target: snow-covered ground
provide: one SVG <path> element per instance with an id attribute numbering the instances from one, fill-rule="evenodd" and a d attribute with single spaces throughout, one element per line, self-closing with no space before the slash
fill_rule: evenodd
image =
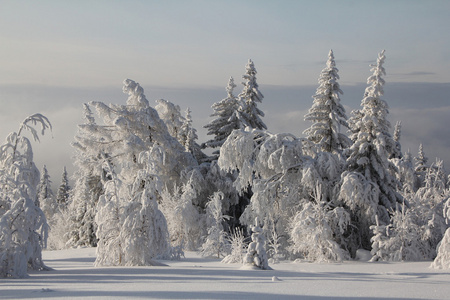
<path id="1" fill-rule="evenodd" d="M 43 255 L 47 265 L 55 270 L 46 272 L 35 272 L 25 279 L 0 279 L 0 299 L 36 298 L 51 299 L 63 298 L 104 299 L 135 299 L 142 298 L 165 299 L 341 299 L 450 299 L 450 271 L 429 269 L 430 262 L 384 263 L 350 262 L 327 264 L 299 263 L 285 262 L 270 265 L 274 270 L 242 270 L 240 264 L 222 264 L 218 260 L 201 258 L 197 253 L 188 252 L 185 259 L 178 261 L 160 261 L 168 266 L 150 267 L 120 267 L 94 268 L 95 249 L 87 248 L 56 251 L 45 251 Z"/>

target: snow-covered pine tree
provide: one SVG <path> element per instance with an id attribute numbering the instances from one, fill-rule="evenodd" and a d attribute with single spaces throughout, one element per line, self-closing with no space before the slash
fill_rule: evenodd
<path id="1" fill-rule="evenodd" d="M 58 190 L 57 194 L 56 201 L 58 205 L 61 209 L 65 209 L 67 207 L 69 200 L 69 193 L 70 189 L 66 167 L 64 167 L 64 168 L 61 179 L 61 183 Z"/>
<path id="2" fill-rule="evenodd" d="M 450 227 L 446 229 L 444 236 L 438 245 L 436 250 L 438 254 L 431 265 L 432 268 L 441 269 L 450 269 Z M 449 191 L 447 191 L 446 197 L 443 209 L 443 214 L 445 218 L 447 226 L 450 221 L 450 198 Z"/>
<path id="3" fill-rule="evenodd" d="M 197 131 L 193 126 L 193 122 L 191 114 L 191 110 L 187 107 L 185 114 L 184 121 L 180 129 L 180 143 L 185 147 L 185 151 L 192 154 L 199 164 L 204 161 L 207 157 L 202 151 L 200 146 L 197 142 L 198 138 Z"/>
<path id="4" fill-rule="evenodd" d="M 10 134 L 6 139 L 5 143 L 0 147 L 0 278 L 24 278 L 29 270 L 47 270 L 42 260 L 42 248 L 45 247 L 47 236 L 47 223 L 44 213 L 35 203 L 36 197 L 36 189 L 39 182 L 39 172 L 33 161 L 33 153 L 30 140 L 23 135 L 25 130 L 31 134 L 35 141 L 39 141 L 38 131 L 32 125 L 40 125 L 42 135 L 47 130 L 51 130 L 51 125 L 48 119 L 40 114 L 35 114 L 25 119 L 21 124 L 19 130 Z"/>
<path id="5" fill-rule="evenodd" d="M 248 130 L 234 130 L 222 147 L 218 163 L 224 171 L 229 172 L 239 171 L 233 186 L 242 194 L 250 186 L 253 193 L 249 203 L 240 217 L 240 225 L 252 226 L 256 216 L 266 225 L 264 228 L 266 236 L 275 230 L 279 238 L 283 249 L 287 246 L 288 228 L 288 221 L 296 213 L 296 209 L 301 199 L 308 199 L 310 186 L 314 186 L 317 181 L 322 182 L 316 165 L 311 157 L 304 156 L 302 151 L 303 141 L 290 134 L 279 134 L 273 135 L 267 132 L 248 128 Z M 330 162 L 328 170 L 334 170 Z"/>
<path id="6" fill-rule="evenodd" d="M 95 107 L 103 125 L 99 126 L 97 132 L 100 136 L 97 141 L 89 140 L 90 151 L 102 153 L 103 166 L 101 176 L 105 190 L 110 188 L 112 176 L 119 182 L 114 184 L 114 193 L 109 191 L 109 195 L 101 197 L 102 201 L 98 206 L 96 220 L 99 227 L 97 232 L 103 235 L 98 237 L 99 243 L 103 249 L 109 249 L 109 233 L 100 228 L 100 224 L 109 224 L 105 219 L 110 215 L 118 219 L 120 225 L 111 224 L 122 235 L 118 238 L 119 247 L 115 240 L 111 240 L 118 249 L 111 252 L 105 251 L 98 252 L 98 264 L 103 265 L 151 264 L 151 258 L 160 253 L 163 249 L 167 250 L 167 226 L 161 226 L 166 221 L 155 204 L 161 200 L 161 189 L 152 183 L 158 177 L 158 182 L 169 183 L 176 185 L 180 182 L 180 174 L 188 167 L 192 167 L 198 165 L 195 160 L 174 137 L 170 135 L 166 125 L 159 116 L 157 111 L 150 106 L 143 89 L 140 85 L 132 80 L 128 79 L 124 81 L 123 92 L 129 95 L 125 105 L 107 105 L 101 102 L 90 102 Z M 105 169 L 105 161 L 114 168 L 114 173 Z M 112 198 L 118 205 L 109 207 Z M 136 254 L 139 258 L 128 255 L 128 252 Z M 120 210 L 120 214 L 115 211 Z"/>
<path id="7" fill-rule="evenodd" d="M 414 157 L 415 165 L 415 170 L 417 178 L 417 180 L 416 185 L 417 183 L 416 189 L 418 189 L 424 186 L 425 182 L 425 178 L 427 171 L 428 165 L 427 167 L 428 158 L 425 156 L 423 148 L 423 144 L 420 144 L 419 147 L 418 153 L 416 157 Z"/>
<path id="8" fill-rule="evenodd" d="M 400 159 L 402 158 L 402 153 L 400 140 L 401 136 L 401 130 L 402 126 L 401 125 L 401 121 L 397 121 L 395 126 L 394 129 L 393 139 L 395 143 L 395 147 L 393 153 L 392 153 L 390 158 L 393 159 L 393 158 Z"/>
<path id="9" fill-rule="evenodd" d="M 256 129 L 262 130 L 267 128 L 266 124 L 261 120 L 261 117 L 264 117 L 264 113 L 257 107 L 257 103 L 261 103 L 264 97 L 258 88 L 258 85 L 256 81 L 256 76 L 257 72 L 251 59 L 249 59 L 246 68 L 246 73 L 242 77 L 245 81 L 241 83 L 245 86 L 244 87 L 238 98 L 240 102 L 241 109 L 241 115 L 244 120 L 245 125 L 250 127 Z"/>
<path id="10" fill-rule="evenodd" d="M 427 170 L 424 181 L 424 186 L 418 189 L 414 196 L 409 199 L 411 209 L 413 210 L 416 217 L 415 219 L 415 223 L 422 227 L 423 233 L 422 239 L 427 242 L 423 252 L 426 258 L 431 259 L 435 257 L 438 244 L 444 235 L 446 230 L 448 227 L 445 214 L 445 203 L 448 197 L 448 190 L 446 184 L 446 172 L 445 172 L 442 160 L 438 160 L 429 166 Z"/>
<path id="11" fill-rule="evenodd" d="M 103 168 L 106 174 L 103 186 L 105 191 L 99 198 L 96 209 L 95 220 L 97 226 L 96 235 L 98 239 L 96 252 L 97 256 L 94 265 L 97 266 L 119 266 L 125 264 L 123 239 L 121 233 L 121 225 L 124 219 L 124 207 L 127 201 L 123 199 L 122 181 L 118 177 L 108 157 L 103 154 Z"/>
<path id="12" fill-rule="evenodd" d="M 134 266 L 146 266 L 155 264 L 153 260 L 156 256 L 166 254 L 169 250 L 169 234 L 166 219 L 158 207 L 157 196 L 160 192 L 161 188 L 161 183 L 157 175 L 155 174 L 158 169 L 154 163 L 155 157 L 160 156 L 154 152 L 160 152 L 161 150 L 156 144 L 151 150 L 141 153 L 139 159 L 143 164 L 147 166 L 145 170 L 140 170 L 131 189 L 131 201 L 125 204 L 124 207 L 120 232 L 120 237 L 122 242 L 125 265 Z"/>
<path id="13" fill-rule="evenodd" d="M 197 196 L 193 184 L 189 181 L 180 188 L 173 188 L 173 193 L 166 187 L 162 193 L 161 210 L 166 218 L 172 247 L 182 249 L 193 251 L 197 250 L 204 230 L 205 224 L 203 219 L 198 210 L 198 206 L 194 206 L 192 202 Z"/>
<path id="14" fill-rule="evenodd" d="M 395 151 L 395 142 L 389 132 L 391 123 L 387 120 L 388 110 L 388 104 L 381 98 L 384 93 L 383 87 L 385 82 L 382 76 L 386 74 L 383 66 L 385 59 L 384 50 L 378 55 L 377 64 L 371 65 L 373 74 L 367 80 L 368 86 L 361 104 L 362 108 L 353 112 L 349 122 L 353 144 L 347 151 L 347 171 L 342 174 L 342 182 L 339 197 L 352 212 L 352 220 L 358 231 L 352 238 L 351 246 L 353 254 L 360 247 L 371 249 L 370 239 L 372 235 L 369 227 L 375 223 L 375 216 L 378 215 L 380 223 L 388 224 L 390 220 L 388 210 L 395 210 L 397 203 L 402 203 L 403 199 L 397 191 L 397 184 L 396 179 L 393 175 L 396 171 L 395 165 L 388 159 Z"/>
<path id="15" fill-rule="evenodd" d="M 448 228 L 445 233 L 444 237 L 438 246 L 437 252 L 437 256 L 436 257 L 431 265 L 432 268 L 439 269 L 450 269 L 450 228 Z"/>
<path id="16" fill-rule="evenodd" d="M 409 150 L 399 159 L 393 159 L 395 164 L 398 169 L 397 177 L 402 186 L 401 187 L 402 194 L 406 197 L 415 193 L 416 191 L 416 181 L 417 181 L 413 163 L 412 156 Z"/>
<path id="17" fill-rule="evenodd" d="M 317 184 L 314 194 L 314 201 L 302 201 L 302 207 L 295 216 L 291 219 L 290 226 L 290 241 L 291 243 L 290 250 L 294 255 L 298 255 L 310 261 L 320 262 L 341 261 L 349 257 L 348 252 L 340 247 L 340 245 L 336 242 L 336 238 L 343 235 L 347 228 L 350 222 L 350 214 L 341 207 L 332 208 L 329 203 L 322 199 L 323 196 L 322 187 Z"/>
<path id="18" fill-rule="evenodd" d="M 227 241 L 226 234 L 223 227 L 223 221 L 229 218 L 227 215 L 223 215 L 222 208 L 222 201 L 225 195 L 221 192 L 216 192 L 211 196 L 206 208 L 206 224 L 208 229 L 208 233 L 200 251 L 201 255 L 205 257 L 217 255 L 217 259 L 224 255 L 227 251 L 227 247 L 228 245 Z"/>
<path id="19" fill-rule="evenodd" d="M 265 270 L 271 269 L 268 264 L 268 259 L 265 247 L 266 247 L 266 240 L 261 227 L 259 223 L 258 218 L 255 218 L 255 225 L 251 226 L 252 233 L 251 237 L 252 241 L 248 246 L 247 252 L 243 259 L 244 266 L 250 266 Z"/>
<path id="20" fill-rule="evenodd" d="M 313 122 L 313 125 L 304 131 L 308 139 L 317 145 L 319 151 L 332 152 L 339 152 L 350 145 L 350 140 L 345 134 L 341 133 L 341 127 L 348 128 L 346 112 L 340 101 L 340 94 L 343 94 L 338 82 L 339 77 L 334 58 L 333 51 L 330 49 L 326 66 L 322 71 L 318 80 L 319 85 L 313 98 L 313 104 L 309 111 L 305 116 L 305 120 Z"/>
<path id="21" fill-rule="evenodd" d="M 183 145 L 186 139 L 182 135 L 181 129 L 186 119 L 182 116 L 180 107 L 177 105 L 167 100 L 163 99 L 158 99 L 155 108 L 158 114 L 161 119 L 165 124 L 170 135 L 175 138 Z"/>
<path id="22" fill-rule="evenodd" d="M 212 107 L 214 111 L 210 116 L 216 118 L 203 127 L 208 130 L 207 135 L 213 135 L 213 138 L 204 143 L 202 146 L 213 148 L 221 147 L 233 130 L 245 127 L 240 116 L 240 107 L 238 99 L 233 93 L 235 86 L 236 88 L 233 77 L 230 77 L 228 84 L 226 88 L 227 93 L 227 97 L 218 102 L 214 103 Z M 216 151 L 215 154 L 219 154 L 219 151 Z"/>
<path id="23" fill-rule="evenodd" d="M 373 232 L 372 240 L 372 248 L 371 253 L 373 256 L 371 261 L 376 261 L 380 260 L 385 261 L 415 261 L 424 259 L 423 246 L 422 248 L 420 227 L 415 223 L 412 211 L 406 207 L 404 203 L 403 203 L 402 207 L 395 210 L 392 215 L 390 225 L 381 225 L 376 219 L 376 224 L 370 227 Z"/>
<path id="24" fill-rule="evenodd" d="M 51 220 L 55 213 L 57 212 L 58 208 L 53 191 L 52 190 L 50 176 L 45 165 L 44 165 L 42 169 L 40 182 L 38 186 L 37 191 L 36 205 L 41 208 L 45 215 L 48 223 L 51 223 Z"/>
<path id="25" fill-rule="evenodd" d="M 74 164 L 77 168 L 74 175 L 74 187 L 71 192 L 68 209 L 69 213 L 69 230 L 67 234 L 67 246 L 74 247 L 97 247 L 97 242 L 96 232 L 97 228 L 95 221 L 96 208 L 99 198 L 103 193 L 102 177 L 105 177 L 105 171 L 103 170 L 102 155 L 106 155 L 105 150 L 103 146 L 109 144 L 107 128 L 96 123 L 95 118 L 88 104 L 83 104 L 83 115 L 84 123 L 79 125 L 77 134 L 72 145 L 76 151 Z"/>

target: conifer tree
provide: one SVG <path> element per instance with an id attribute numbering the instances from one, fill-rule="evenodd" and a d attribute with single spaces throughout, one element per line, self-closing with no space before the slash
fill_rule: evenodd
<path id="1" fill-rule="evenodd" d="M 258 218 L 255 218 L 255 225 L 251 226 L 252 234 L 251 236 L 252 242 L 249 243 L 246 255 L 244 257 L 244 262 L 243 260 L 244 265 L 252 266 L 260 269 L 265 270 L 271 269 L 268 264 L 268 259 L 267 254 L 265 249 L 266 245 L 266 240 L 261 227 L 259 223 Z"/>
<path id="2" fill-rule="evenodd" d="M 206 155 L 201 151 L 201 146 L 197 142 L 198 138 L 197 131 L 193 126 L 193 122 L 191 114 L 191 109 L 187 108 L 184 119 L 183 123 L 180 129 L 180 143 L 185 147 L 185 151 L 191 153 L 194 157 L 199 163 L 206 159 Z"/>
<path id="3" fill-rule="evenodd" d="M 83 115 L 84 123 L 79 125 L 77 134 L 75 140 L 72 144 L 76 152 L 74 164 L 77 168 L 74 175 L 75 180 L 71 195 L 71 200 L 68 208 L 69 212 L 69 231 L 67 234 L 67 246 L 74 247 L 97 247 L 97 242 L 96 232 L 97 226 L 95 219 L 97 202 L 104 191 L 102 181 L 106 173 L 102 166 L 102 156 L 107 155 L 103 146 L 109 142 L 108 137 L 104 132 L 105 128 L 97 124 L 89 104 L 83 104 Z"/>
<path id="4" fill-rule="evenodd" d="M 251 59 L 249 59 L 246 68 L 246 73 L 242 77 L 245 81 L 241 83 L 245 86 L 242 91 L 238 97 L 240 102 L 242 112 L 242 116 L 244 120 L 246 126 L 256 129 L 262 130 L 267 128 L 266 124 L 261 120 L 261 117 L 264 117 L 264 113 L 257 107 L 257 103 L 261 103 L 264 97 L 258 89 L 258 85 L 256 81 L 256 76 L 257 72 Z"/>
<path id="5" fill-rule="evenodd" d="M 417 184 L 416 188 L 418 189 L 424 186 L 425 184 L 425 178 L 427 171 L 428 165 L 427 167 L 428 158 L 425 156 L 423 148 L 423 144 L 420 144 L 419 147 L 418 153 L 416 157 L 414 157 L 415 163 L 415 171 L 417 178 Z"/>
<path id="6" fill-rule="evenodd" d="M 57 206 L 54 195 L 52 190 L 50 176 L 45 165 L 44 165 L 42 169 L 40 183 L 39 183 L 37 191 L 36 206 L 40 207 L 44 213 L 46 217 L 48 222 L 50 223 L 53 216 L 57 211 Z"/>
<path id="7" fill-rule="evenodd" d="M 206 208 L 207 220 L 208 233 L 206 239 L 201 248 L 201 252 L 202 256 L 213 256 L 217 255 L 217 259 L 226 252 L 227 243 L 226 234 L 223 227 L 223 220 L 230 218 L 222 213 L 222 201 L 225 195 L 221 192 L 216 192 L 211 196 Z"/>
<path id="8" fill-rule="evenodd" d="M 383 65 L 385 60 L 384 49 L 378 56 L 377 63 L 370 69 L 373 73 L 367 80 L 368 86 L 365 91 L 360 110 L 353 112 L 353 116 L 349 121 L 352 134 L 351 138 L 354 144 L 348 149 L 347 171 L 343 173 L 341 190 L 339 198 L 350 208 L 353 214 L 353 220 L 359 231 L 357 235 L 354 247 L 363 247 L 367 249 L 371 248 L 369 226 L 375 224 L 375 216 L 378 215 L 381 223 L 386 224 L 390 222 L 389 210 L 395 210 L 397 203 L 403 203 L 402 196 L 396 191 L 397 185 L 396 179 L 393 175 L 395 167 L 388 158 L 394 153 L 395 143 L 389 132 L 390 124 L 387 119 L 388 111 L 388 104 L 381 98 L 384 94 L 383 86 L 385 82 L 382 76 L 386 74 Z"/>
<path id="9" fill-rule="evenodd" d="M 64 208 L 67 206 L 69 198 L 69 189 L 70 191 L 69 183 L 67 175 L 66 167 L 65 166 L 62 174 L 61 183 L 59 187 L 56 199 L 56 201 L 60 208 Z"/>
<path id="10" fill-rule="evenodd" d="M 338 152 L 349 146 L 350 142 L 347 136 L 340 132 L 341 127 L 348 128 L 347 119 L 344 108 L 340 102 L 340 98 L 339 94 L 343 94 L 338 82 L 339 77 L 334 58 L 333 51 L 330 50 L 326 66 L 322 71 L 319 78 L 319 85 L 313 98 L 313 105 L 305 116 L 305 120 L 313 122 L 313 125 L 304 131 L 308 139 L 317 144 L 319 151 L 332 152 Z"/>
<path id="11" fill-rule="evenodd" d="M 238 99 L 233 93 L 235 86 L 236 88 L 233 77 L 230 77 L 228 84 L 226 88 L 227 93 L 227 97 L 216 103 L 214 103 L 212 107 L 215 112 L 210 116 L 216 118 L 203 127 L 208 129 L 207 135 L 213 135 L 214 137 L 203 144 L 202 146 L 213 148 L 221 147 L 233 130 L 245 127 L 242 122 L 243 122 L 240 116 L 240 107 Z M 214 153 L 218 154 L 218 150 Z"/>
<path id="12" fill-rule="evenodd" d="M 399 159 L 402 158 L 402 153 L 400 140 L 401 136 L 401 130 L 402 126 L 401 125 L 401 121 L 397 121 L 396 126 L 395 124 L 394 130 L 393 139 L 395 143 L 395 147 L 393 153 L 392 152 L 390 159 L 395 158 Z"/>
<path id="13" fill-rule="evenodd" d="M 48 119 L 40 114 L 34 114 L 23 121 L 18 131 L 9 134 L 5 142 L 0 148 L 0 278 L 22 278 L 27 276 L 28 270 L 44 270 L 48 269 L 42 261 L 42 248 L 46 246 L 48 225 L 44 213 L 35 203 L 36 199 L 36 189 L 39 182 L 39 172 L 33 161 L 33 153 L 30 140 L 23 135 L 23 131 L 29 131 L 35 141 L 39 141 L 38 131 L 32 125 L 40 125 L 42 135 L 47 130 L 51 130 L 51 125 Z"/>

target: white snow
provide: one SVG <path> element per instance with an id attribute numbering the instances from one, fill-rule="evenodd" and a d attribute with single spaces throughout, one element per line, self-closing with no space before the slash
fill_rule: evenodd
<path id="1" fill-rule="evenodd" d="M 54 251 L 44 251 L 43 256 L 46 263 L 54 271 L 31 272 L 29 278 L 21 279 L 0 279 L 0 299 L 44 298 L 49 299 L 75 298 L 92 299 L 136 299 L 140 298 L 157 299 L 340 299 L 448 299 L 450 292 L 450 272 L 428 268 L 431 262 L 385 263 L 349 262 L 324 264 L 281 262 L 272 266 L 274 270 L 241 270 L 241 263 L 225 264 L 218 260 L 201 258 L 199 254 L 192 252 L 186 252 L 186 258 L 179 261 L 159 261 L 169 266 L 163 267 L 94 267 L 95 247 Z"/>

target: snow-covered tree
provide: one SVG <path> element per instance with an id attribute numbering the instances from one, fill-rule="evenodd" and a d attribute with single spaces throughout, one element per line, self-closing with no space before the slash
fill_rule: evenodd
<path id="1" fill-rule="evenodd" d="M 177 105 L 167 100 L 163 99 L 158 99 L 155 108 L 158 114 L 161 119 L 165 124 L 170 135 L 175 138 L 184 146 L 185 138 L 182 134 L 181 129 L 186 119 L 182 116 L 180 107 Z"/>
<path id="2" fill-rule="evenodd" d="M 290 239 L 292 244 L 290 247 L 293 254 L 299 254 L 304 258 L 310 261 L 322 262 L 337 261 L 341 261 L 348 258 L 349 254 L 336 242 L 336 238 L 343 235 L 347 228 L 350 222 L 350 214 L 341 207 L 332 208 L 327 202 L 322 199 L 322 187 L 317 185 L 314 195 L 315 201 L 303 201 L 302 207 L 296 215 L 292 218 L 290 226 Z"/>
<path id="3" fill-rule="evenodd" d="M 339 77 L 334 58 L 333 51 L 330 50 L 326 66 L 322 71 L 319 78 L 319 85 L 313 98 L 313 105 L 305 116 L 305 120 L 313 122 L 313 125 L 304 131 L 308 139 L 315 143 L 318 147 L 319 151 L 334 152 L 338 152 L 350 145 L 350 141 L 347 136 L 341 133 L 341 127 L 348 128 L 347 119 L 344 108 L 340 102 L 340 94 L 343 94 L 338 82 Z"/>
<path id="4" fill-rule="evenodd" d="M 422 239 L 426 241 L 426 247 L 424 247 L 424 255 L 429 259 L 434 258 L 436 254 L 436 249 L 438 244 L 444 235 L 448 226 L 446 222 L 445 209 L 445 204 L 448 197 L 448 190 L 445 183 L 446 177 L 442 160 L 438 160 L 426 169 L 427 170 L 424 181 L 424 186 L 418 189 L 414 196 L 409 199 L 410 206 L 416 216 L 415 221 L 416 224 L 422 227 L 423 233 Z"/>
<path id="5" fill-rule="evenodd" d="M 440 242 L 437 246 L 437 255 L 432 264 L 431 265 L 432 268 L 441 269 L 450 269 L 450 227 L 446 229 L 444 236 Z M 443 215 L 445 218 L 447 225 L 450 221 L 450 195 L 447 194 L 443 208 Z"/>
<path id="6" fill-rule="evenodd" d="M 75 146 L 79 151 L 78 158 L 80 171 L 75 173 L 76 182 L 73 194 L 75 205 L 73 211 L 77 223 L 82 222 L 87 213 L 91 218 L 95 212 L 91 206 L 98 200 L 89 198 L 89 190 L 91 183 L 97 188 L 100 179 L 101 186 L 111 179 L 107 178 L 109 173 L 105 170 L 103 161 L 107 159 L 114 169 L 121 182 L 121 188 L 119 195 L 128 201 L 141 202 L 141 198 L 130 195 L 128 191 L 134 183 L 139 172 L 147 169 L 148 164 L 152 164 L 161 181 L 167 183 L 171 182 L 170 187 L 179 183 L 182 171 L 188 166 L 194 166 L 198 164 L 191 154 L 185 151 L 184 147 L 169 132 L 167 126 L 159 116 L 158 112 L 150 106 L 142 87 L 133 80 L 128 79 L 124 81 L 123 92 L 129 95 L 125 105 L 112 104 L 107 105 L 102 102 L 90 102 L 86 111 L 86 123 L 79 126 L 81 132 L 78 134 Z M 154 155 L 150 161 L 139 160 L 140 155 L 151 150 Z M 100 121 L 98 125 L 89 107 L 95 108 Z M 71 240 L 86 240 L 75 233 Z M 96 227 L 89 219 L 89 228 Z M 159 202 L 160 198 L 159 191 L 156 195 Z M 95 188 L 101 193 L 101 189 Z"/>
<path id="7" fill-rule="evenodd" d="M 236 88 L 233 77 L 230 77 L 228 84 L 226 88 L 227 93 L 227 97 L 218 102 L 214 103 L 212 107 L 214 111 L 211 116 L 216 118 L 203 127 L 208 130 L 207 135 L 213 135 L 214 137 L 203 144 L 204 147 L 216 148 L 221 147 L 233 130 L 245 127 L 241 118 L 240 111 L 240 104 L 237 97 L 233 93 L 235 86 Z"/>
<path id="8" fill-rule="evenodd" d="M 251 59 L 249 59 L 246 68 L 246 73 L 242 77 L 245 81 L 241 83 L 245 86 L 244 87 L 238 98 L 240 102 L 241 110 L 241 114 L 243 119 L 246 126 L 250 126 L 251 128 L 256 129 L 262 130 L 267 128 L 266 124 L 261 120 L 261 117 L 264 117 L 264 113 L 257 107 L 257 103 L 261 103 L 264 97 L 261 93 L 258 88 L 259 87 L 256 81 L 256 76 L 257 72 Z"/>
<path id="9" fill-rule="evenodd" d="M 414 157 L 415 165 L 415 170 L 417 178 L 417 186 L 416 188 L 418 189 L 424 185 L 425 177 L 427 171 L 428 165 L 427 167 L 428 158 L 425 156 L 423 148 L 423 144 L 420 144 L 419 147 L 418 153 L 416 157 Z"/>
<path id="10" fill-rule="evenodd" d="M 66 169 L 66 167 L 64 167 L 64 168 L 61 179 L 61 183 L 58 190 L 56 200 L 57 203 L 60 208 L 64 208 L 68 205 L 69 199 L 69 193 L 70 189 L 68 177 Z"/>
<path id="11" fill-rule="evenodd" d="M 268 259 L 265 247 L 266 247 L 266 241 L 264 236 L 263 231 L 259 223 L 258 218 L 255 218 L 255 225 L 251 227 L 252 233 L 251 237 L 252 241 L 248 246 L 247 252 L 243 260 L 244 266 L 251 266 L 262 269 L 262 270 L 266 270 L 270 269 L 268 263 Z"/>
<path id="12" fill-rule="evenodd" d="M 444 237 L 438 246 L 437 253 L 437 255 L 432 264 L 431 267 L 437 269 L 450 269 L 450 228 L 448 228 L 445 233 Z"/>
<path id="13" fill-rule="evenodd" d="M 58 210 L 58 208 L 53 191 L 52 190 L 50 176 L 45 165 L 44 165 L 42 169 L 40 182 L 37 189 L 37 196 L 36 205 L 39 206 L 44 213 L 49 224 L 52 218 Z"/>
<path id="14" fill-rule="evenodd" d="M 201 147 L 197 142 L 198 138 L 197 131 L 193 126 L 193 122 L 190 109 L 188 107 L 185 113 L 184 121 L 180 129 L 180 143 L 185 147 L 185 151 L 191 153 L 200 164 L 204 160 L 208 157 L 202 152 Z"/>
<path id="15" fill-rule="evenodd" d="M 123 191 L 121 188 L 123 183 L 118 177 L 112 165 L 104 155 L 103 160 L 103 167 L 106 173 L 107 181 L 103 183 L 105 192 L 100 197 L 97 204 L 97 212 L 95 215 L 95 221 L 97 226 L 96 235 L 98 239 L 97 247 L 96 251 L 97 255 L 94 266 L 118 266 L 125 265 L 123 240 L 121 238 L 121 226 L 124 216 L 124 200 L 122 195 Z"/>
<path id="16" fill-rule="evenodd" d="M 401 121 L 397 121 L 397 122 L 394 128 L 393 141 L 394 139 L 395 145 L 394 150 L 390 158 L 395 158 L 399 159 L 402 158 L 402 153 L 400 140 L 401 136 L 401 130 L 402 126 L 401 125 Z"/>
<path id="17" fill-rule="evenodd" d="M 131 190 L 131 201 L 125 204 L 124 207 L 120 232 L 121 244 L 123 246 L 124 260 L 125 265 L 138 266 L 154 265 L 153 259 L 157 256 L 165 254 L 169 249 L 169 234 L 166 219 L 158 207 L 157 196 L 161 189 L 161 183 L 157 175 L 155 174 L 158 168 L 152 162 L 155 156 L 155 150 L 160 152 L 160 149 L 152 149 L 148 151 L 140 154 L 140 160 L 147 165 L 147 169 L 139 171 Z"/>
<path id="18" fill-rule="evenodd" d="M 396 210 L 391 217 L 391 223 L 388 225 L 381 225 L 376 219 L 376 224 L 370 227 L 374 234 L 371 239 L 372 243 L 372 248 L 371 252 L 373 256 L 371 261 L 376 261 L 380 260 L 385 261 L 414 261 L 424 259 L 420 228 L 414 221 L 412 211 L 403 204 L 401 208 Z"/>
<path id="19" fill-rule="evenodd" d="M 230 246 L 230 253 L 226 256 L 223 258 L 222 262 L 225 263 L 242 263 L 245 255 L 247 246 L 248 246 L 246 242 L 246 237 L 245 237 L 242 229 L 236 228 L 238 229 L 233 230 L 231 234 L 228 235 L 227 239 Z"/>
<path id="20" fill-rule="evenodd" d="M 231 172 L 239 171 L 233 185 L 241 194 L 251 187 L 252 195 L 249 203 L 240 217 L 241 225 L 251 226 L 256 216 L 266 225 L 264 229 L 267 237 L 271 233 L 267 230 L 275 230 L 278 236 L 284 237 L 280 240 L 284 247 L 287 246 L 288 226 L 289 219 L 295 214 L 297 205 L 302 198 L 308 199 L 309 195 L 308 189 L 321 179 L 314 162 L 310 157 L 304 156 L 302 151 L 303 145 L 302 140 L 290 134 L 279 134 L 273 135 L 265 131 L 247 129 L 249 130 L 234 130 L 221 149 L 221 154 L 218 161 L 219 165 L 224 171 Z"/>
<path id="21" fill-rule="evenodd" d="M 410 151 L 409 150 L 399 159 L 393 159 L 394 162 L 398 170 L 397 174 L 397 178 L 401 186 L 401 190 L 404 196 L 415 193 L 416 189 L 416 182 L 417 180 L 412 158 Z"/>
<path id="22" fill-rule="evenodd" d="M 90 106 L 87 104 L 83 104 L 83 113 L 84 123 L 79 125 L 77 134 L 72 145 L 76 151 L 74 164 L 77 168 L 74 175 L 75 182 L 70 194 L 70 202 L 68 207 L 69 213 L 69 230 L 67 234 L 67 246 L 76 247 L 83 247 L 88 246 L 93 247 L 97 246 L 97 243 L 95 218 L 97 202 L 104 191 L 102 181 L 106 173 L 103 169 L 102 156 L 107 155 L 101 147 L 108 143 L 108 137 L 105 133 L 106 128 L 96 123 L 95 118 Z"/>
<path id="23" fill-rule="evenodd" d="M 38 131 L 32 126 L 37 125 L 41 127 L 41 135 L 47 130 L 51 130 L 51 125 L 48 119 L 40 114 L 35 114 L 25 119 L 21 124 L 19 130 L 8 135 L 5 142 L 0 148 L 0 278 L 21 278 L 27 276 L 28 270 L 43 270 L 47 269 L 42 260 L 42 249 L 46 244 L 48 226 L 44 213 L 35 203 L 36 197 L 36 189 L 39 182 L 39 172 L 33 161 L 33 153 L 30 140 L 24 134 L 25 130 L 31 134 L 35 141 L 39 141 Z"/>
<path id="24" fill-rule="evenodd" d="M 202 256 L 213 256 L 217 255 L 218 259 L 222 255 L 227 252 L 227 248 L 228 244 L 227 242 L 226 233 L 223 227 L 223 221 L 229 218 L 227 215 L 223 215 L 222 208 L 222 199 L 224 198 L 224 194 L 221 192 L 215 192 L 212 196 L 207 204 L 206 211 L 206 222 L 208 230 L 208 233 L 200 251 Z"/>
<path id="25" fill-rule="evenodd" d="M 373 74 L 367 80 L 368 86 L 361 104 L 362 109 L 352 112 L 353 116 L 349 120 L 353 144 L 347 151 L 347 171 L 342 174 L 342 183 L 339 198 L 351 209 L 354 226 L 358 227 L 358 232 L 353 238 L 353 251 L 360 247 L 367 249 L 371 247 L 370 239 L 372 234 L 369 229 L 370 225 L 375 225 L 375 215 L 378 215 L 380 223 L 388 224 L 390 220 L 389 210 L 395 210 L 396 203 L 402 203 L 403 199 L 397 191 L 397 182 L 394 176 L 396 170 L 395 165 L 388 159 L 395 151 L 395 142 L 389 132 L 391 123 L 387 120 L 388 110 L 388 104 L 381 98 L 384 93 L 383 87 L 385 82 L 382 76 L 386 74 L 383 66 L 385 59 L 384 50 L 378 55 L 377 64 L 371 65 Z"/>
<path id="26" fill-rule="evenodd" d="M 180 189 L 175 187 L 171 193 L 167 188 L 162 192 L 161 210 L 166 218 L 172 247 L 194 251 L 200 246 L 199 243 L 203 234 L 203 229 L 205 226 L 204 221 L 198 210 L 198 206 L 194 206 L 192 202 L 197 196 L 192 183 L 188 182 Z"/>

